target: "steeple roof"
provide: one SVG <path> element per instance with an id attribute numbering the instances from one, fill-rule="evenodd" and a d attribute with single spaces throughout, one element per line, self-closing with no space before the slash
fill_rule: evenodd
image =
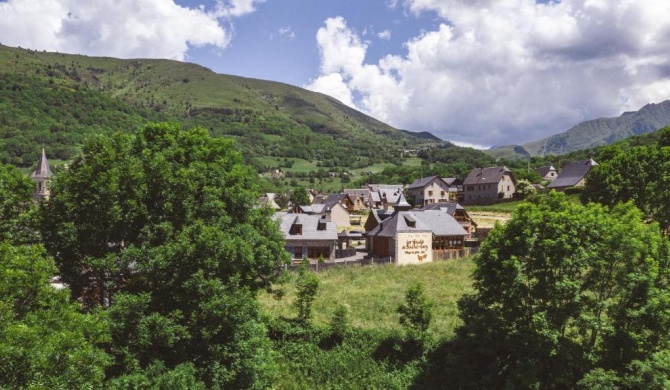
<path id="1" fill-rule="evenodd" d="M 44 179 L 49 178 L 53 175 L 50 168 L 45 152 L 44 148 L 42 148 L 42 154 L 40 159 L 38 163 L 37 169 L 33 172 L 30 177 L 36 179 L 40 179 L 40 178 Z"/>

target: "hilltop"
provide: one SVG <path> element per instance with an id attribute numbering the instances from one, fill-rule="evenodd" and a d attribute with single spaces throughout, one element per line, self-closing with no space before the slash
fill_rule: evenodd
<path id="1" fill-rule="evenodd" d="M 118 130 L 133 131 L 148 121 L 175 120 L 188 127 L 198 125 L 208 128 L 212 135 L 233 137 L 248 163 L 255 163 L 255 157 L 283 157 L 325 161 L 330 165 L 359 168 L 385 162 L 398 162 L 398 148 L 440 143 L 439 139 L 429 134 L 401 131 L 349 107 L 329 96 L 282 83 L 218 74 L 196 64 L 166 60 L 146 59 L 121 59 L 34 51 L 0 45 L 0 74 L 5 88 L 0 88 L 0 132 L 3 139 L 2 161 L 21 166 L 34 161 L 34 156 L 25 154 L 32 149 L 35 156 L 42 144 L 57 151 L 57 158 L 65 160 L 75 155 L 83 133 L 109 134 Z M 97 121 L 90 116 L 92 109 L 96 110 Z"/>

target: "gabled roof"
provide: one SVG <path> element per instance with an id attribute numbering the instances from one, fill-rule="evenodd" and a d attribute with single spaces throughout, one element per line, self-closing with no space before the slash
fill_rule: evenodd
<path id="1" fill-rule="evenodd" d="M 341 192 L 351 195 L 358 196 L 365 203 L 367 203 L 371 195 L 371 191 L 368 189 L 345 189 Z"/>
<path id="2" fill-rule="evenodd" d="M 509 174 L 511 177 L 511 171 L 505 166 L 496 166 L 498 167 L 478 168 L 474 168 L 468 175 L 463 184 L 465 185 L 482 184 L 495 184 L 499 183 L 502 178 L 505 174 Z"/>
<path id="3" fill-rule="evenodd" d="M 348 198 L 353 205 L 354 201 L 349 194 L 343 193 L 339 193 L 341 194 L 331 194 L 326 197 L 323 201 L 323 202 L 328 208 L 332 208 L 335 204 L 340 203 L 346 198 Z"/>
<path id="4" fill-rule="evenodd" d="M 442 179 L 447 185 L 452 186 L 462 185 L 462 180 L 453 177 L 450 177 L 446 178 L 442 178 Z"/>
<path id="5" fill-rule="evenodd" d="M 538 173 L 541 177 L 545 177 L 550 171 L 555 171 L 555 168 L 552 166 L 546 166 L 542 167 L 536 168 L 533 170 Z"/>
<path id="6" fill-rule="evenodd" d="M 556 179 L 552 183 L 547 186 L 547 188 L 564 188 L 571 187 L 577 184 L 586 176 L 593 166 L 598 165 L 594 160 L 591 159 L 587 160 L 572 162 L 564 167 L 559 173 Z"/>
<path id="7" fill-rule="evenodd" d="M 423 188 L 430 184 L 435 180 L 443 181 L 443 179 L 438 176 L 431 176 L 429 177 L 416 179 L 415 181 L 408 186 L 408 190 L 415 189 Z M 450 184 L 444 183 L 448 186 Z"/>
<path id="8" fill-rule="evenodd" d="M 36 170 L 31 173 L 30 177 L 36 179 L 45 179 L 49 178 L 53 175 L 51 171 L 45 152 L 45 148 L 42 148 L 42 153 Z"/>
<path id="9" fill-rule="evenodd" d="M 452 217 L 457 210 L 465 210 L 463 206 L 455 202 L 446 202 L 444 203 L 437 203 L 424 205 L 423 208 L 425 210 L 441 210 L 448 213 Z"/>
<path id="10" fill-rule="evenodd" d="M 399 201 L 402 194 L 402 189 L 398 189 L 397 187 L 393 187 L 389 188 L 380 188 L 379 191 L 380 198 L 383 200 L 385 199 L 387 203 L 392 204 L 397 204 Z"/>
<path id="11" fill-rule="evenodd" d="M 369 231 L 368 236 L 374 236 L 391 237 L 400 232 L 431 232 L 437 236 L 467 236 L 467 232 L 463 228 L 451 215 L 441 210 L 413 210 L 411 211 L 400 211 L 395 213 L 370 232 Z"/>
<path id="12" fill-rule="evenodd" d="M 277 214 L 280 224 L 280 229 L 287 240 L 337 240 L 337 228 L 335 222 L 327 221 L 319 216 L 315 215 L 299 214 Z M 302 230 L 301 234 L 290 234 L 292 226 L 297 224 L 302 225 Z M 320 223 L 323 229 L 319 229 Z"/>
<path id="13" fill-rule="evenodd" d="M 402 184 L 367 184 L 367 186 L 370 190 L 372 192 L 380 192 L 380 190 L 395 190 L 393 189 L 400 191 L 401 193 L 404 187 Z"/>

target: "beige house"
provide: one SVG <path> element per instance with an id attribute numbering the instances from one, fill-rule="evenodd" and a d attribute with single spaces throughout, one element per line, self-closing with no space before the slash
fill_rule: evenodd
<path id="1" fill-rule="evenodd" d="M 543 167 L 535 168 L 534 171 L 539 174 L 542 178 L 543 180 L 552 182 L 553 181 L 557 178 L 558 174 L 556 170 L 553 166 L 547 166 Z"/>
<path id="2" fill-rule="evenodd" d="M 438 203 L 444 203 L 449 201 L 449 190 L 450 186 L 440 176 L 429 176 L 431 177 L 421 178 L 416 180 L 407 187 L 407 192 L 408 198 L 415 206 L 419 206 Z"/>
<path id="3" fill-rule="evenodd" d="M 350 214 L 342 204 L 338 202 L 333 202 L 328 204 L 322 203 L 317 203 L 306 206 L 294 206 L 290 213 L 296 214 L 297 213 L 310 215 L 323 216 L 328 221 L 334 222 L 338 228 L 342 228 L 350 226 Z"/>
<path id="4" fill-rule="evenodd" d="M 463 185 L 464 189 L 464 202 L 476 202 L 482 200 L 489 200 L 503 198 L 512 198 L 515 191 L 515 180 L 510 170 L 504 166 L 481 168 L 476 168 L 472 170 L 464 181 Z"/>
<path id="5" fill-rule="evenodd" d="M 390 257 L 397 265 L 417 264 L 430 262 L 442 252 L 462 250 L 467 233 L 455 219 L 447 213 L 441 210 L 414 210 L 410 211 L 397 211 L 391 216 L 383 220 L 378 226 L 366 234 L 366 245 L 369 251 L 370 255 L 378 257 Z"/>

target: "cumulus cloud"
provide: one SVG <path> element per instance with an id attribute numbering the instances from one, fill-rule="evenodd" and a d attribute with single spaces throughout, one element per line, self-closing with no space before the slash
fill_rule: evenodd
<path id="1" fill-rule="evenodd" d="M 328 93 L 321 80 L 339 74 L 342 82 L 336 86 L 339 95 L 346 95 L 341 84 L 347 87 L 351 96 L 361 96 L 352 102 L 360 109 L 399 128 L 431 132 L 450 141 L 478 145 L 495 145 L 526 142 L 565 130 L 582 121 L 638 109 L 645 104 L 670 99 L 670 18 L 670 2 L 659 0 L 636 2 L 625 0 L 565 0 L 543 4 L 530 0 L 406 0 L 403 5 L 414 15 L 431 11 L 443 20 L 437 29 L 423 32 L 405 43 L 405 51 L 399 55 L 388 55 L 375 63 L 365 62 L 367 47 L 341 17 L 328 19 L 316 35 L 321 55 L 321 73 L 307 88 L 319 85 L 321 92 Z"/>
<path id="2" fill-rule="evenodd" d="M 390 40 L 391 38 L 391 31 L 389 30 L 385 30 L 380 32 L 377 34 L 377 37 L 383 40 Z"/>
<path id="3" fill-rule="evenodd" d="M 209 45 L 222 49 L 229 44 L 231 36 L 228 20 L 254 11 L 254 0 L 240 0 L 218 1 L 213 10 L 207 10 L 203 7 L 191 8 L 180 6 L 171 1 L 158 0 L 9 0 L 0 4 L 0 42 L 8 45 L 27 47 L 32 49 L 131 58 L 138 57 L 183 60 L 189 48 Z"/>

